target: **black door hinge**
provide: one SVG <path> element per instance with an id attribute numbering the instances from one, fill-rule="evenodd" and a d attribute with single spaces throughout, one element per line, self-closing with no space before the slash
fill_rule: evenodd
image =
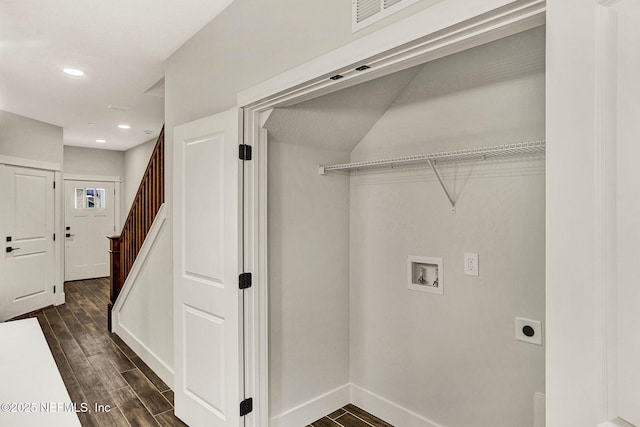
<path id="1" fill-rule="evenodd" d="M 246 289 L 251 287 L 252 285 L 252 274 L 250 273 L 241 273 L 239 276 L 239 289 Z"/>
<path id="2" fill-rule="evenodd" d="M 53 241 L 57 240 L 56 239 L 56 235 L 54 232 L 53 237 Z"/>
<path id="3" fill-rule="evenodd" d="M 248 398 L 240 402 L 240 416 L 244 416 L 252 412 L 253 406 L 253 400 L 252 398 Z"/>
<path id="4" fill-rule="evenodd" d="M 54 180 L 53 185 L 54 190 L 56 188 L 56 184 Z"/>
<path id="5" fill-rule="evenodd" d="M 54 284 L 53 288 L 53 292 L 55 295 L 56 291 L 56 287 Z"/>
<path id="6" fill-rule="evenodd" d="M 239 147 L 239 158 L 242 160 L 252 160 L 252 147 L 249 145 L 244 144 L 240 144 Z"/>

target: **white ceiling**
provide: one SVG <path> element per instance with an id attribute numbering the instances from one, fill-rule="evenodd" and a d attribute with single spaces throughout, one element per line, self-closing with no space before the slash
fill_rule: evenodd
<path id="1" fill-rule="evenodd" d="M 0 5 L 0 109 L 62 127 L 64 131 L 64 144 L 118 150 L 125 150 L 157 136 L 164 121 L 164 61 L 187 40 L 224 9 L 232 0 L 84 0 L 1 0 Z M 83 70 L 86 76 L 72 77 L 61 72 L 66 66 Z M 132 128 L 124 131 L 116 126 L 121 123 L 129 124 Z M 109 109 L 109 105 L 125 107 L 131 110 Z M 107 139 L 107 144 L 96 143 L 95 139 Z"/>

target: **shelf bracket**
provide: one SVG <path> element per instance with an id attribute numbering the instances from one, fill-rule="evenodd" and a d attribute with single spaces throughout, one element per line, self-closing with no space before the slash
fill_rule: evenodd
<path id="1" fill-rule="evenodd" d="M 439 172 L 435 166 L 434 162 L 429 158 L 426 159 L 437 178 L 449 201 L 451 205 L 451 209 L 452 213 L 456 213 L 455 201 L 454 201 L 447 188 Z"/>

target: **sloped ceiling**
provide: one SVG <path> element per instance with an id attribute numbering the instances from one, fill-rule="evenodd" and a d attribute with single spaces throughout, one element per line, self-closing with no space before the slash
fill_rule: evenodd
<path id="1" fill-rule="evenodd" d="M 417 74 L 423 66 L 418 66 L 314 99 L 290 107 L 274 109 L 264 126 L 269 131 L 269 140 L 279 142 L 298 145 L 307 145 L 330 150 L 350 152 L 380 118 L 403 90 Z"/>
<path id="2" fill-rule="evenodd" d="M 400 156 L 432 151 L 457 149 L 544 139 L 545 110 L 544 105 L 545 31 L 542 26 L 425 64 L 413 80 L 405 88 L 352 152 L 352 161 L 358 161 L 372 157 Z"/>
<path id="3" fill-rule="evenodd" d="M 265 124 L 270 141 L 350 152 L 358 159 L 368 151 L 388 147 L 396 151 L 397 140 L 408 144 L 409 151 L 421 148 L 426 140 L 438 140 L 447 145 L 453 136 L 467 132 L 477 138 L 478 129 L 501 120 L 514 120 L 514 134 L 524 137 L 530 136 L 518 122 L 534 123 L 534 133 L 540 127 L 537 122 L 544 122 L 544 93 L 535 84 L 529 89 L 533 94 L 529 104 L 521 99 L 525 96 L 508 88 L 492 90 L 491 95 L 504 94 L 504 99 L 494 105 L 490 98 L 470 95 L 486 88 L 531 75 L 544 75 L 545 54 L 544 31 L 543 27 L 521 33 L 396 73 L 288 107 L 275 109 Z M 488 121 L 486 116 L 497 112 L 506 108 L 503 118 L 491 117 Z M 514 105 L 525 104 L 512 113 L 508 109 L 511 101 Z M 502 132 L 504 125 L 495 125 Z"/>

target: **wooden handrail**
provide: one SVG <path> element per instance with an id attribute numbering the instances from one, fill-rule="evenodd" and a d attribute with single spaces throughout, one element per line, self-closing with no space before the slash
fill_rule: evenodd
<path id="1" fill-rule="evenodd" d="M 164 200 L 164 126 L 158 138 L 146 169 L 141 181 L 127 217 L 122 228 L 120 235 L 110 236 L 111 272 L 111 279 L 110 300 L 108 307 L 109 330 L 111 330 L 111 311 L 132 267 L 156 215 Z"/>

